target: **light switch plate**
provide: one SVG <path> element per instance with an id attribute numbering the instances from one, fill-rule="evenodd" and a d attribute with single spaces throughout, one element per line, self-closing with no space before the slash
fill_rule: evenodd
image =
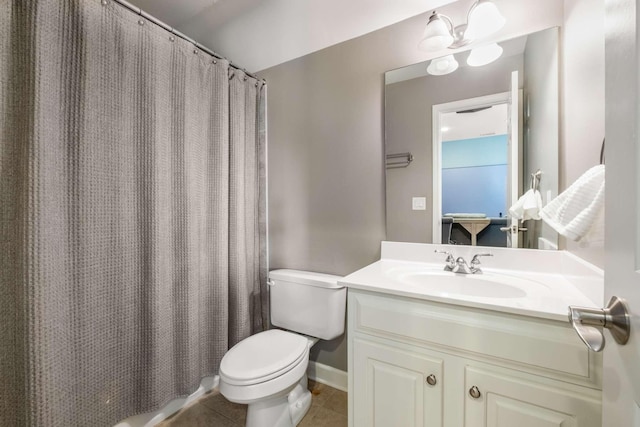
<path id="1" fill-rule="evenodd" d="M 412 200 L 412 209 L 415 210 L 426 210 L 426 197 L 413 197 Z"/>

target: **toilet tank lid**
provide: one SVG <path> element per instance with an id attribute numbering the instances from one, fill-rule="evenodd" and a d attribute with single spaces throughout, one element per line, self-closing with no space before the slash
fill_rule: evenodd
<path id="1" fill-rule="evenodd" d="M 342 276 L 313 272 L 288 269 L 280 269 L 276 270 L 269 271 L 269 278 L 273 280 L 279 280 L 294 283 L 333 289 L 343 288 L 344 286 L 338 283 Z"/>

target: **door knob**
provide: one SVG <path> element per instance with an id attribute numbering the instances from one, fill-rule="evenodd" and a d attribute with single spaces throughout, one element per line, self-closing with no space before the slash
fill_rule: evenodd
<path id="1" fill-rule="evenodd" d="M 627 308 L 623 300 L 613 295 L 605 309 L 598 309 L 583 307 L 569 306 L 569 320 L 572 326 L 589 349 L 596 352 L 601 352 L 605 344 L 603 332 L 597 327 L 603 327 L 609 329 L 616 342 L 621 345 L 626 344 L 629 338 L 630 332 L 630 322 Z"/>

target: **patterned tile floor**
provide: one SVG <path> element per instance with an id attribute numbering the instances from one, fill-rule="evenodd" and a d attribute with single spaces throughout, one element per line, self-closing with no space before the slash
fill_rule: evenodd
<path id="1" fill-rule="evenodd" d="M 244 427 L 246 417 L 246 405 L 241 405 L 229 402 L 219 392 L 215 391 L 204 396 L 192 405 L 182 410 L 173 416 L 159 424 L 158 427 Z M 312 405 L 298 427 L 347 427 L 347 393 L 310 380 L 309 389 L 312 393 Z"/>

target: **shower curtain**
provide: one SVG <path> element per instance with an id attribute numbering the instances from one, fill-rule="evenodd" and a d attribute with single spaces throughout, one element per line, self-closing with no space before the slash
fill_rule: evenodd
<path id="1" fill-rule="evenodd" d="M 110 426 L 131 415 L 158 409 L 174 397 L 194 392 L 203 376 L 216 374 L 222 357 L 230 346 L 267 326 L 264 84 L 109 0 L 6 0 L 0 5 L 0 426 Z"/>

